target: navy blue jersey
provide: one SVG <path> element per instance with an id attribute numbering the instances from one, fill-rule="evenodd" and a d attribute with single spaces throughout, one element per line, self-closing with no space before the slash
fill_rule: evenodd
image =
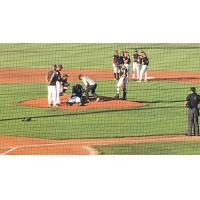
<path id="1" fill-rule="evenodd" d="M 142 64 L 144 65 L 148 65 L 149 64 L 149 60 L 148 57 L 143 57 L 142 60 Z"/>
<path id="2" fill-rule="evenodd" d="M 118 59 L 118 65 L 120 65 L 124 64 L 123 56 L 119 56 Z"/>
<path id="3" fill-rule="evenodd" d="M 135 53 L 132 57 L 132 61 L 135 62 L 139 63 L 138 62 L 139 55 L 138 54 L 138 53 Z"/>
<path id="4" fill-rule="evenodd" d="M 187 106 L 187 107 L 191 109 L 196 108 L 197 110 L 197 107 L 200 102 L 200 96 L 198 94 L 194 93 L 191 93 L 193 94 L 189 94 L 186 98 L 187 103 L 188 101 Z"/>
<path id="5" fill-rule="evenodd" d="M 76 85 L 72 87 L 72 96 L 75 96 L 82 97 L 85 91 L 82 86 L 83 85 L 77 84 Z"/>

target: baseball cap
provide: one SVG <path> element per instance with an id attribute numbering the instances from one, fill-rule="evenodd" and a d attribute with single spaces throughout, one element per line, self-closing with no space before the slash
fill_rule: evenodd
<path id="1" fill-rule="evenodd" d="M 196 88 L 195 87 L 191 87 L 190 89 L 192 92 L 196 92 Z"/>

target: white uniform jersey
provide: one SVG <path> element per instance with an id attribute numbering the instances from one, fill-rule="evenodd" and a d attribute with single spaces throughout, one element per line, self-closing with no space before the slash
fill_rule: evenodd
<path id="1" fill-rule="evenodd" d="M 90 78 L 86 76 L 84 76 L 83 75 L 82 80 L 85 86 L 89 86 L 88 85 L 92 86 L 96 84 L 96 82 Z"/>

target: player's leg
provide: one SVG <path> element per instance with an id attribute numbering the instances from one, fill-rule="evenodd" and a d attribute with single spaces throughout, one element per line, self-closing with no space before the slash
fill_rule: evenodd
<path id="1" fill-rule="evenodd" d="M 145 72 L 145 65 L 142 65 L 140 73 L 139 81 L 142 81 L 144 72 Z"/>
<path id="2" fill-rule="evenodd" d="M 118 99 L 119 99 L 120 91 L 120 89 L 123 85 L 124 77 L 121 77 L 118 82 L 117 85 L 117 92 L 115 98 Z"/>
<path id="3" fill-rule="evenodd" d="M 63 96 L 64 94 L 64 88 L 62 84 L 60 84 L 60 94 L 58 95 Z"/>
<path id="4" fill-rule="evenodd" d="M 51 95 L 53 96 L 51 96 L 53 104 L 53 106 L 56 106 L 56 98 L 57 94 L 56 90 L 56 86 L 52 86 L 51 89 Z"/>
<path id="5" fill-rule="evenodd" d="M 144 65 L 144 81 L 147 81 L 148 77 L 147 79 L 147 69 L 148 71 L 147 65 Z"/>
<path id="6" fill-rule="evenodd" d="M 139 80 L 140 76 L 141 68 L 141 64 L 136 63 L 136 68 L 137 80 Z"/>
<path id="7" fill-rule="evenodd" d="M 92 86 L 91 89 L 91 93 L 95 99 L 96 98 L 97 98 L 96 92 L 97 84 L 96 84 Z"/>
<path id="8" fill-rule="evenodd" d="M 85 94 L 87 101 L 89 98 L 89 92 L 91 91 L 91 87 L 92 86 L 88 85 L 87 86 L 85 89 Z"/>
<path id="9" fill-rule="evenodd" d="M 127 79 L 128 77 L 127 81 L 129 79 L 130 73 L 130 68 L 129 64 L 124 64 L 125 68 L 126 66 L 127 72 Z"/>
<path id="10" fill-rule="evenodd" d="M 113 69 L 114 79 L 117 80 L 117 65 L 115 64 L 113 64 Z"/>
<path id="11" fill-rule="evenodd" d="M 199 126 L 198 117 L 198 113 L 196 109 L 195 108 L 194 115 L 194 133 L 197 137 L 199 134 Z"/>
<path id="12" fill-rule="evenodd" d="M 136 72 L 137 63 L 134 62 L 133 65 L 133 70 L 132 79 L 135 79 L 136 77 L 137 70 Z"/>
<path id="13" fill-rule="evenodd" d="M 127 88 L 128 78 L 126 78 L 128 77 L 124 78 L 123 89 L 123 99 L 126 100 L 127 98 Z"/>
<path id="14" fill-rule="evenodd" d="M 50 108 L 53 104 L 52 97 L 52 93 L 51 86 L 49 85 L 47 86 L 48 90 L 48 105 Z"/>
<path id="15" fill-rule="evenodd" d="M 60 90 L 61 85 L 59 81 L 57 81 L 56 84 L 56 104 L 59 105 L 61 104 L 60 97 L 60 92 L 61 88 Z"/>

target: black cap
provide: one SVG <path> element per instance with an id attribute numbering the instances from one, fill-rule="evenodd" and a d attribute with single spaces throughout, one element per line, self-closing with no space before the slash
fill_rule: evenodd
<path id="1" fill-rule="evenodd" d="M 195 87 L 191 87 L 190 91 L 191 90 L 194 94 L 196 92 L 196 88 Z"/>

